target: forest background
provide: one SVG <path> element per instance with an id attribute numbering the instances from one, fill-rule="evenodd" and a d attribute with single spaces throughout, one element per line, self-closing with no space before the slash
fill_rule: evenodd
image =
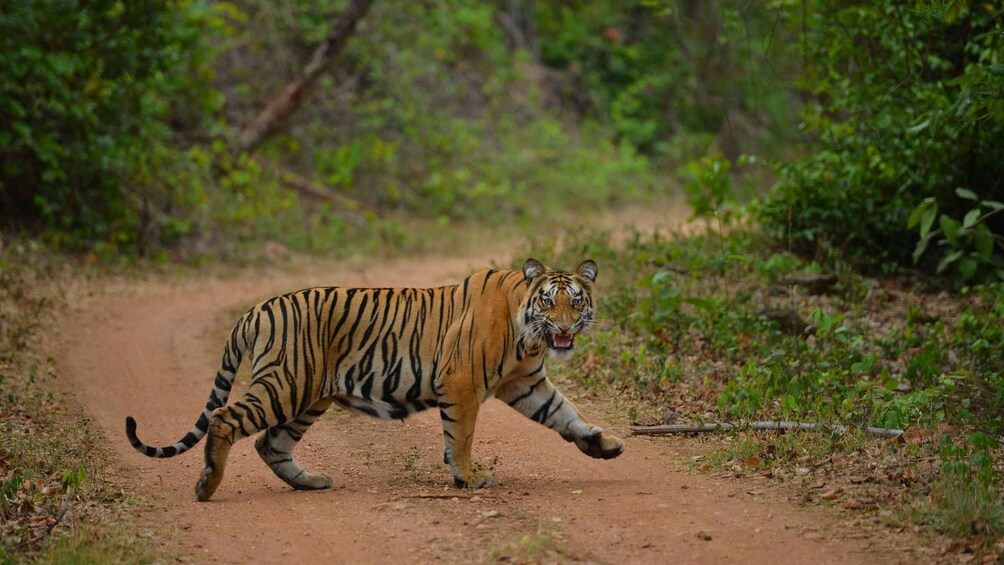
<path id="1" fill-rule="evenodd" d="M 346 5 L 343 1 L 279 2 L 138 2 L 15 1 L 0 16 L 0 82 L 0 214 L 7 233 L 31 233 L 62 249 L 161 259 L 228 251 L 246 241 L 272 240 L 298 250 L 339 254 L 369 242 L 411 245 L 409 230 L 389 218 L 423 218 L 441 222 L 544 222 L 563 211 L 583 211 L 668 192 L 703 171 L 725 166 L 749 181 L 728 187 L 729 198 L 744 202 L 758 196 L 757 216 L 768 230 L 801 250 L 837 254 L 872 267 L 913 266 L 964 281 L 1001 279 L 1004 103 L 1000 5 L 978 2 L 665 1 L 615 2 L 536 1 L 375 3 L 304 105 L 253 153 L 240 150 L 240 132 L 297 76 Z"/>

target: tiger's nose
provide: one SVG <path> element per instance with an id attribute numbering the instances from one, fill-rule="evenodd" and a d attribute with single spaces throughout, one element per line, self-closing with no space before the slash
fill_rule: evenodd
<path id="1" fill-rule="evenodd" d="M 559 324 L 557 326 L 561 333 L 568 333 L 571 328 L 571 325 Z"/>

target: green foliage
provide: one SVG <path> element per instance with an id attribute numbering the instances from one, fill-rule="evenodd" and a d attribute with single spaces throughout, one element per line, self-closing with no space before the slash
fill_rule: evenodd
<path id="1" fill-rule="evenodd" d="M 342 55 L 283 130 L 257 151 L 254 162 L 232 158 L 230 140 L 270 102 L 309 58 L 345 6 L 345 0 L 215 2 L 178 0 L 166 3 L 48 0 L 16 3 L 0 16 L 0 79 L 6 96 L 0 102 L 0 217 L 11 229 L 41 232 L 55 245 L 92 252 L 104 261 L 124 252 L 162 261 L 213 250 L 228 254 L 249 241 L 273 240 L 295 249 L 322 251 L 394 242 L 409 245 L 400 217 L 496 223 L 534 222 L 647 197 L 663 189 L 658 179 L 668 167 L 706 153 L 710 144 L 732 159 L 742 151 L 778 154 L 793 114 L 792 92 L 769 85 L 763 76 L 785 81 L 795 59 L 788 56 L 799 18 L 786 3 L 763 5 L 729 1 L 713 8 L 691 0 L 664 2 L 441 2 L 375 3 Z M 293 191 L 288 174 L 303 182 Z"/>
<path id="2" fill-rule="evenodd" d="M 792 92 L 774 85 L 770 77 L 783 81 L 795 59 L 787 52 L 797 19 L 797 10 L 784 3 L 719 2 L 714 4 L 691 0 L 637 0 L 629 2 L 608 1 L 536 2 L 536 26 L 539 31 L 541 61 L 548 66 L 563 71 L 572 83 L 565 90 L 570 106 L 610 124 L 621 138 L 646 151 L 686 162 L 716 141 L 731 159 L 743 152 L 771 152 L 787 136 L 792 107 Z"/>
<path id="3" fill-rule="evenodd" d="M 919 227 L 920 238 L 913 253 L 913 262 L 917 263 L 924 254 L 932 240 L 944 248 L 945 253 L 935 271 L 940 274 L 950 268 L 954 271 L 954 278 L 966 282 L 975 278 L 978 273 L 1004 280 L 1004 260 L 1000 251 L 1004 246 L 1004 240 L 991 231 L 987 220 L 1004 209 L 1004 203 L 991 200 L 979 200 L 975 193 L 968 189 L 958 188 L 954 191 L 961 198 L 974 202 L 960 223 L 947 214 L 938 214 L 938 204 L 934 197 L 925 198 L 912 212 L 908 220 L 908 228 Z M 938 227 L 933 229 L 935 217 L 938 219 Z"/>
<path id="4" fill-rule="evenodd" d="M 1004 285 L 997 283 L 967 288 L 958 294 L 927 294 L 903 287 L 903 280 L 863 278 L 843 268 L 836 272 L 837 282 L 823 294 L 791 284 L 794 274 L 825 272 L 825 267 L 778 248 L 760 233 L 734 228 L 723 234 L 634 236 L 622 249 L 613 247 L 604 233 L 583 233 L 564 244 L 560 252 L 543 245 L 526 253 L 551 258 L 553 264 L 569 264 L 587 253 L 599 262 L 597 315 L 618 322 L 612 331 L 583 339 L 568 374 L 597 390 L 606 387 L 638 410 L 628 412 L 633 420 L 641 410 L 659 415 L 670 409 L 693 422 L 714 421 L 789 420 L 908 429 L 905 442 L 876 441 L 860 431 L 841 434 L 743 432 L 715 440 L 720 450 L 702 457 L 697 465 L 741 475 L 750 472 L 783 480 L 801 475 L 806 496 L 821 497 L 807 485 L 824 480 L 832 492 L 822 499 L 840 504 L 840 482 L 883 475 L 879 508 L 895 510 L 896 489 L 914 490 L 903 516 L 953 536 L 993 540 L 1004 527 L 1004 501 L 1000 487 L 1000 448 L 998 440 L 1004 430 L 1004 350 Z M 766 311 L 788 311 L 808 325 L 805 329 L 792 330 Z M 952 435 L 941 446 L 940 478 L 934 441 L 943 429 Z M 855 487 L 846 502 L 861 510 L 862 487 Z"/>
<path id="5" fill-rule="evenodd" d="M 720 229 L 733 224 L 747 215 L 744 203 L 752 200 L 754 193 L 751 186 L 745 183 L 741 186 L 736 186 L 736 180 L 730 172 L 732 168 L 732 162 L 718 154 L 714 153 L 689 163 L 683 167 L 683 174 L 688 180 L 685 186 L 688 204 L 692 210 L 692 219 L 701 218 L 710 223 L 713 218 L 717 221 L 716 227 Z M 756 164 L 756 158 L 744 155 L 739 158 L 737 165 L 742 167 Z"/>
<path id="6" fill-rule="evenodd" d="M 545 71 L 525 53 L 508 47 L 498 8 L 489 3 L 421 1 L 401 6 L 377 3 L 365 21 L 367 37 L 347 44 L 344 77 L 358 77 L 358 86 L 340 91 L 334 78 L 301 111 L 302 119 L 262 149 L 269 159 L 283 164 L 289 170 L 308 171 L 322 183 L 374 210 L 445 220 L 478 220 L 499 224 L 521 219 L 539 220 L 565 210 L 583 211 L 651 194 L 655 185 L 650 161 L 602 127 L 568 120 L 544 106 L 550 92 Z M 266 39 L 305 52 L 324 32 L 340 6 L 339 2 L 288 3 L 278 12 L 249 3 L 245 8 L 249 21 L 237 35 L 230 52 L 273 68 L 278 62 L 264 48 L 260 27 L 276 26 L 279 34 Z M 234 110 L 260 107 L 282 84 L 256 89 L 262 78 L 239 67 L 223 71 L 217 81 Z M 250 112 L 233 117 L 239 123 L 251 118 Z"/>
<path id="7" fill-rule="evenodd" d="M 1004 222 L 993 214 L 1004 197 L 1004 165 L 998 150 L 1004 143 L 1004 106 L 999 95 L 1004 85 L 1004 31 L 1001 11 L 990 4 L 951 2 L 920 2 L 912 6 L 892 0 L 848 3 L 811 2 L 802 42 L 806 63 L 800 86 L 811 98 L 803 111 L 803 131 L 813 141 L 804 157 L 779 166 L 780 180 L 759 212 L 766 228 L 799 250 L 836 251 L 851 259 L 874 267 L 886 261 L 908 266 L 916 262 L 924 269 L 944 274 L 957 283 L 1000 279 Z M 937 237 L 941 246 L 929 249 L 928 242 Z M 919 246 L 914 230 L 919 224 L 921 235 Z"/>
<path id="8" fill-rule="evenodd" d="M 588 253 L 601 265 L 599 315 L 619 321 L 619 331 L 584 345 L 604 358 L 603 374 L 612 384 L 633 386 L 642 391 L 663 390 L 672 395 L 678 385 L 702 399 L 713 399 L 701 413 L 723 419 L 790 419 L 902 428 L 949 423 L 968 426 L 977 425 L 997 433 L 1004 428 L 1004 380 L 1001 376 L 1004 355 L 996 345 L 1004 341 L 1004 293 L 1000 284 L 968 289 L 964 296 L 933 301 L 920 295 L 875 292 L 876 283 L 843 272 L 831 296 L 804 296 L 794 287 L 769 283 L 794 272 L 812 273 L 822 268 L 770 247 L 761 237 L 741 229 L 731 233 L 632 241 L 624 250 L 613 250 L 600 234 L 588 234 L 570 242 L 553 262 L 561 264 Z M 792 329 L 766 313 L 770 309 L 804 320 L 808 327 Z M 553 250 L 535 249 L 530 254 L 554 255 Z"/>
<path id="9" fill-rule="evenodd" d="M 202 116 L 218 107 L 223 101 L 203 84 L 209 70 L 198 46 L 218 23 L 210 6 L 186 0 L 165 3 L 150 1 L 122 2 L 109 0 L 81 3 L 74 0 L 14 1 L 0 13 L 0 83 L 4 92 L 0 108 L 0 215 L 43 224 L 55 243 L 78 248 L 78 241 L 103 240 L 115 244 L 137 245 L 146 196 L 143 189 L 169 160 L 166 144 L 171 133 L 164 120 L 173 113 L 201 124 Z"/>

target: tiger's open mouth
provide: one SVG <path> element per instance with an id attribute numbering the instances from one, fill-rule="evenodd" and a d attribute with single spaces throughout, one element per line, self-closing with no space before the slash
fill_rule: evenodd
<path id="1" fill-rule="evenodd" d="M 573 346 L 574 335 L 570 333 L 549 332 L 547 335 L 548 346 L 552 349 L 557 350 L 571 350 Z"/>

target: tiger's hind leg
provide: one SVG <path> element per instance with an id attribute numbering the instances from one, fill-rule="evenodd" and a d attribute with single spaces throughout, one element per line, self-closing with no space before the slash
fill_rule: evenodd
<path id="1" fill-rule="evenodd" d="M 218 408 L 213 413 L 206 438 L 205 466 L 195 488 L 196 496 L 200 502 L 209 500 L 221 482 L 229 453 L 234 443 L 238 440 L 284 423 L 287 417 L 282 411 L 283 407 L 288 405 L 284 398 L 272 398 L 280 388 L 273 378 L 267 377 L 251 383 L 248 390 L 238 402 Z M 279 407 L 279 413 L 275 413 L 275 407 Z"/>
<path id="2" fill-rule="evenodd" d="M 324 398 L 314 403 L 306 411 L 291 422 L 270 428 L 258 437 L 255 443 L 258 453 L 278 477 L 295 489 L 304 490 L 324 489 L 332 487 L 331 476 L 322 472 L 312 473 L 304 469 L 292 456 L 292 451 L 310 426 L 325 413 L 332 402 L 332 398 Z"/>

